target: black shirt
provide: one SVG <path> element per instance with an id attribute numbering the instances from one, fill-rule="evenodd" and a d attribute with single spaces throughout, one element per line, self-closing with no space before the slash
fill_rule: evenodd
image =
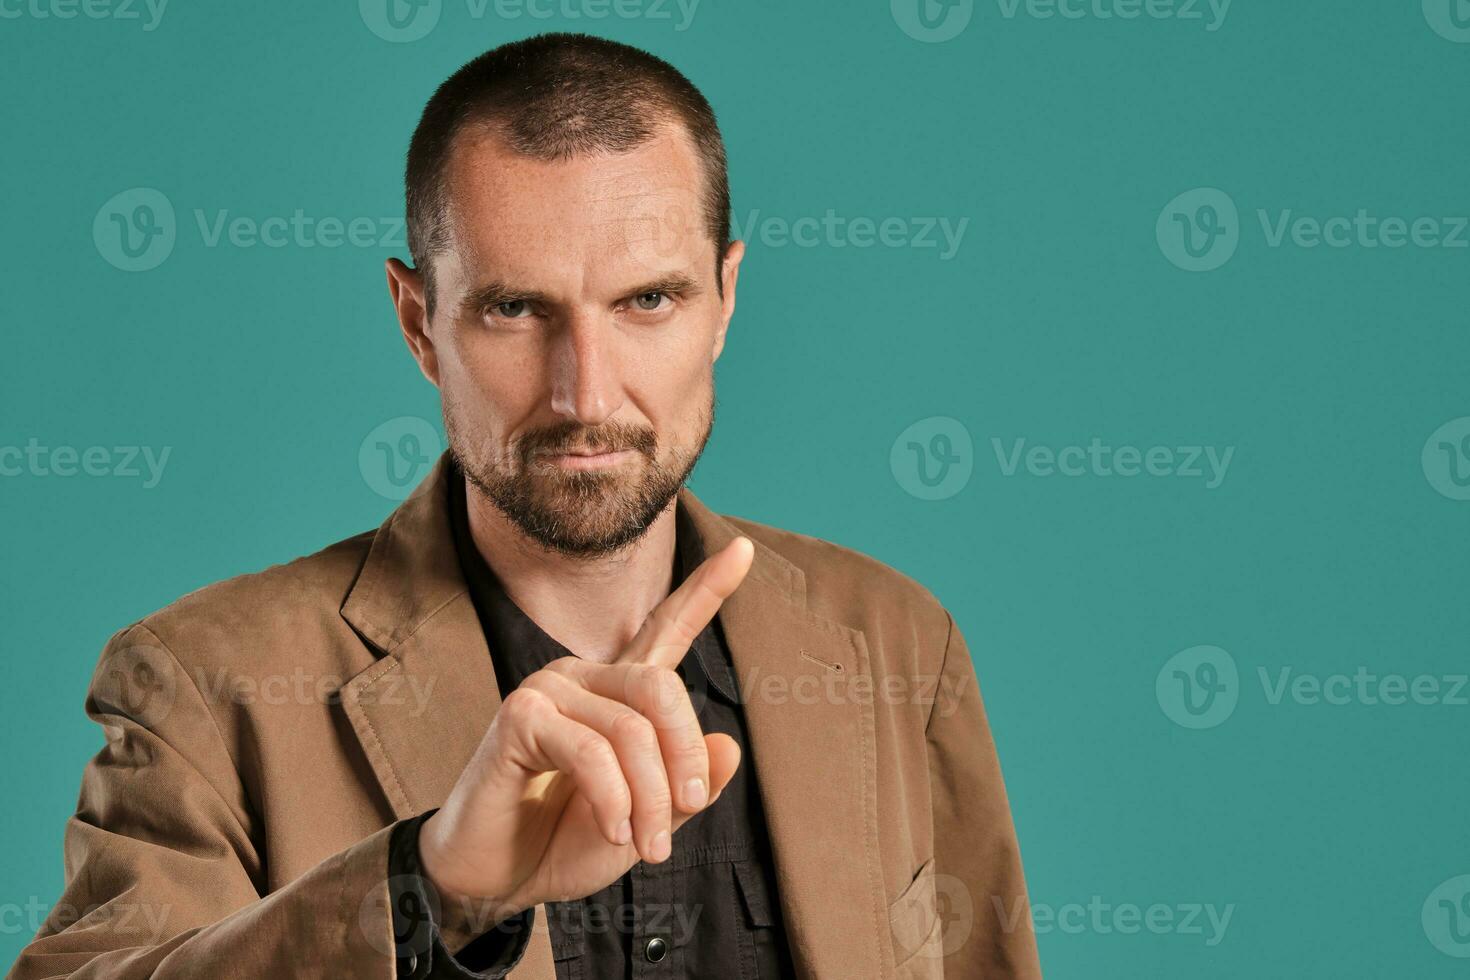
<path id="1" fill-rule="evenodd" d="M 638 863 L 605 889 L 577 901 L 548 903 L 550 937 L 558 980 L 669 980 L 725 976 L 756 980 L 795 977 L 782 922 L 769 838 L 753 769 L 745 720 L 729 650 L 717 615 L 695 640 L 676 672 L 684 681 L 704 733 L 725 732 L 741 747 L 741 764 L 718 800 L 674 833 L 670 858 L 659 864 Z M 401 977 L 497 978 L 506 976 L 526 949 L 535 908 L 486 932 L 452 958 L 440 943 L 422 887 L 404 887 L 418 881 L 417 830 L 427 813 L 401 826 L 390 847 L 390 874 Z M 449 483 L 451 521 L 457 553 L 487 640 L 502 698 L 555 658 L 572 655 L 512 602 L 477 549 L 469 532 L 463 478 L 456 469 Z M 682 508 L 676 508 L 675 586 L 703 560 L 696 534 Z"/>

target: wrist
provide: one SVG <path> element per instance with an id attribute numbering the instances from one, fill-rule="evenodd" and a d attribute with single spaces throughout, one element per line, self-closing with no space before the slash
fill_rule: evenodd
<path id="1" fill-rule="evenodd" d="M 420 865 L 425 881 L 437 896 L 437 904 L 441 911 L 441 931 L 447 942 L 452 937 L 465 936 L 465 943 L 501 922 L 514 917 L 536 903 L 492 887 L 486 888 L 484 883 L 472 881 L 463 874 L 467 864 L 444 841 L 442 811 L 435 813 L 420 825 L 418 842 Z"/>

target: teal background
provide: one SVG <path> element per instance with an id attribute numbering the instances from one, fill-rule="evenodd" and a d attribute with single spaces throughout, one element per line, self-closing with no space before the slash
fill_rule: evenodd
<path id="1" fill-rule="evenodd" d="M 62 828 L 101 732 L 81 714 L 86 682 L 111 632 L 205 583 L 285 560 L 378 524 L 395 503 L 371 489 L 357 456 L 366 435 L 395 416 L 438 420 L 438 399 L 408 358 L 387 301 L 382 262 L 405 247 L 205 247 L 192 215 L 399 216 L 402 157 L 419 109 L 441 78 L 485 47 L 545 29 L 584 29 L 648 48 L 679 65 L 712 99 L 729 145 L 735 218 L 823 216 L 970 219 L 959 249 L 751 243 L 730 340 L 718 368 L 719 422 L 691 486 L 715 509 L 816 535 L 867 552 L 922 581 L 952 610 L 970 643 L 998 740 L 1034 904 L 1234 905 L 1226 935 L 1045 928 L 1038 938 L 1048 978 L 1451 977 L 1467 969 L 1426 934 L 1420 908 L 1439 883 L 1470 872 L 1465 705 L 1270 704 L 1256 673 L 1451 675 L 1467 671 L 1470 504 L 1435 492 L 1419 456 L 1439 425 L 1470 414 L 1470 248 L 1270 248 L 1256 214 L 1458 216 L 1470 214 L 1466 168 L 1470 46 L 1435 33 L 1418 2 L 1236 1 L 1216 31 L 1203 20 L 1010 17 L 992 0 L 952 40 L 925 44 L 903 32 L 885 0 L 832 4 L 703 0 L 684 31 L 674 18 L 473 18 L 463 0 L 445 0 L 439 25 L 419 41 L 392 43 L 371 32 L 354 4 L 172 2 L 159 20 L 0 18 L 3 136 L 0 445 L 172 447 L 160 484 L 119 477 L 0 476 L 4 542 L 0 725 L 6 805 L 0 812 L 0 961 L 8 965 L 31 935 L 20 908 L 60 893 Z M 1226 479 L 1211 491 L 1194 478 L 1002 475 L 990 439 L 1062 446 L 1098 438 L 1113 444 L 1236 447 Z M 1240 209 L 1239 250 L 1215 272 L 1184 272 L 1161 252 L 1154 225 L 1170 199 L 1197 186 L 1223 189 Z M 103 202 L 135 186 L 160 190 L 178 211 L 178 244 L 157 268 L 129 274 L 104 261 L 91 232 Z M 1192 731 L 1169 720 L 1154 683 L 1170 656 L 1203 643 L 1223 647 L 1240 667 L 1239 706 L 1220 726 Z M 920 500 L 889 467 L 898 433 L 932 415 L 956 418 L 973 442 L 972 479 L 945 500 Z"/>

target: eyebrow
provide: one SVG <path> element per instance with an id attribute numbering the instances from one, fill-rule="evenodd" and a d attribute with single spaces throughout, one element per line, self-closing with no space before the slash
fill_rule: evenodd
<path id="1" fill-rule="evenodd" d="M 483 310 L 499 304 L 514 301 L 526 301 L 548 305 L 554 305 L 547 294 L 536 289 L 522 289 L 502 280 L 492 280 L 470 290 L 465 296 L 460 307 L 468 315 L 479 315 Z M 625 296 L 637 296 L 652 292 L 689 293 L 697 290 L 699 282 L 685 273 L 673 272 L 659 275 L 654 279 L 638 285 L 626 292 Z"/>

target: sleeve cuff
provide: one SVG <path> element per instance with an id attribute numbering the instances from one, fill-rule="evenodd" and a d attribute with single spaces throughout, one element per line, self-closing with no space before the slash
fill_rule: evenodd
<path id="1" fill-rule="evenodd" d="M 527 947 L 534 920 L 534 906 L 491 927 L 451 955 L 440 931 L 442 916 L 438 897 L 423 874 L 418 847 L 420 825 L 436 812 L 436 808 L 400 823 L 392 833 L 388 850 L 388 875 L 398 980 L 503 980 L 521 959 Z"/>

